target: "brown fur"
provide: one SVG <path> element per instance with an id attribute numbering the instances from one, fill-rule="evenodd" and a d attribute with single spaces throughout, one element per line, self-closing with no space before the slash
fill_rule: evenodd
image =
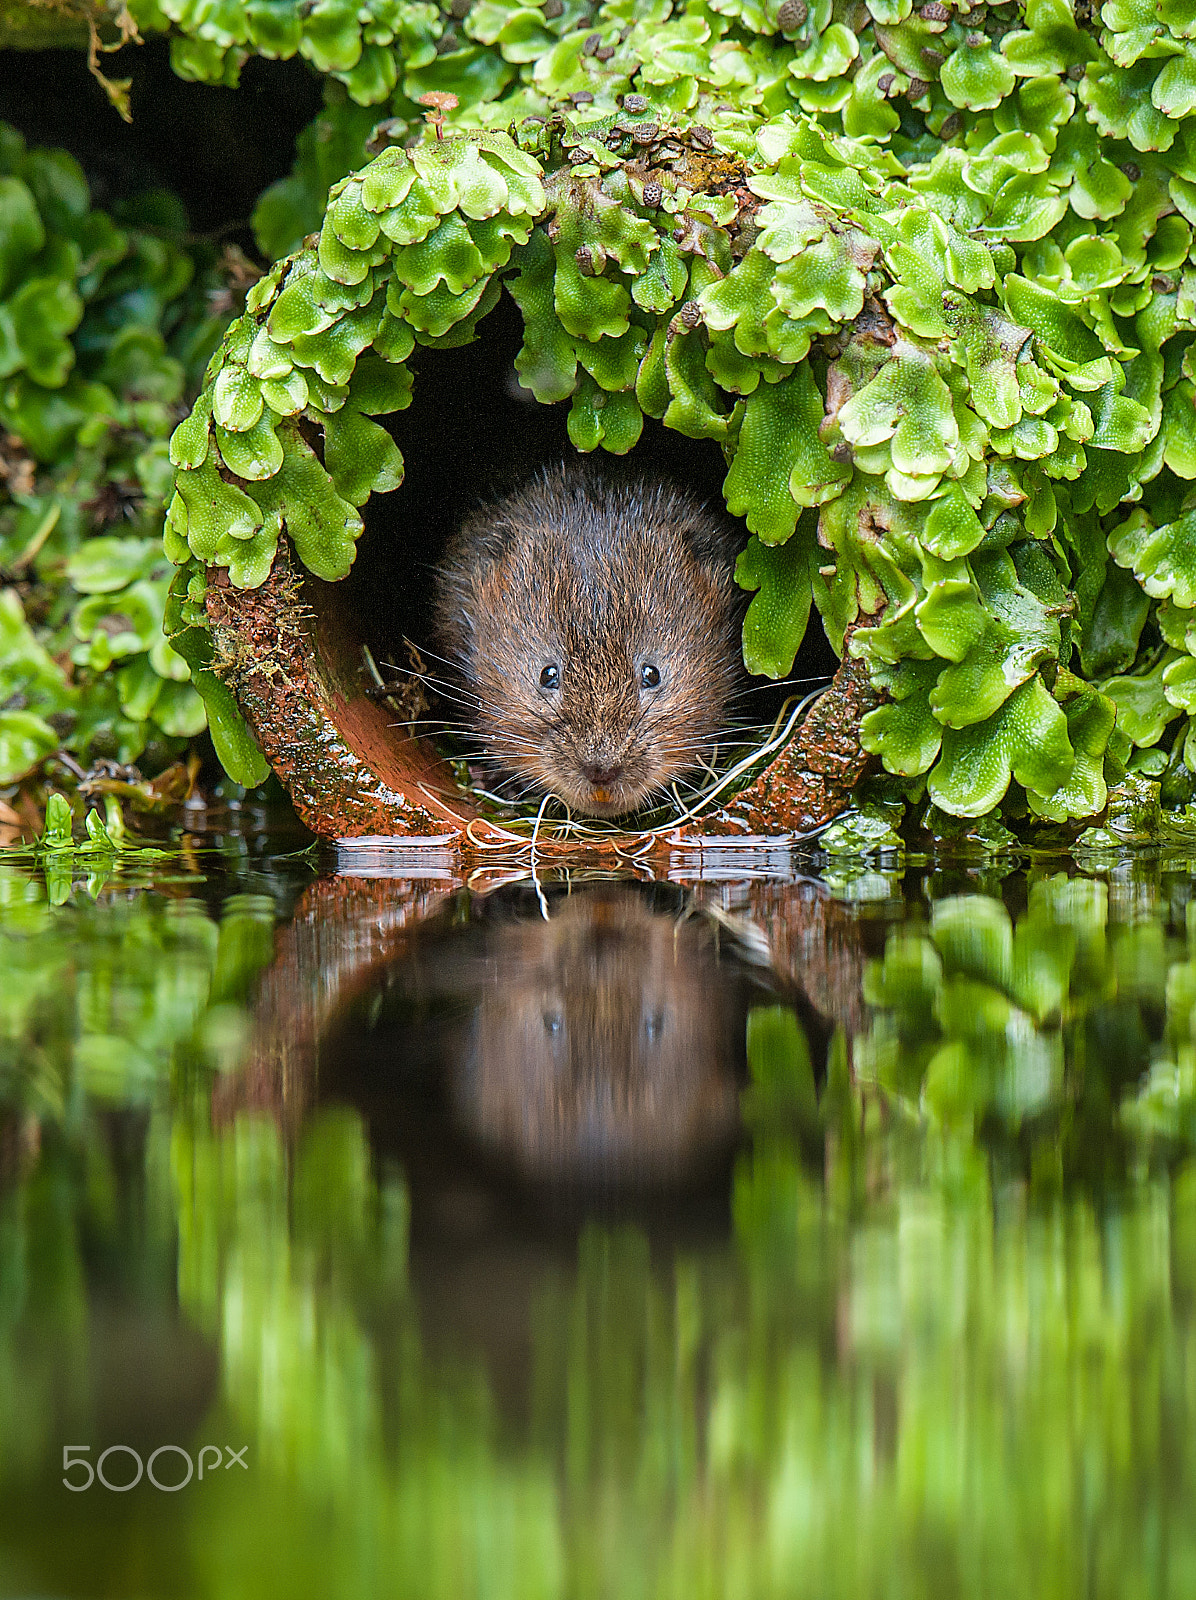
<path id="1" fill-rule="evenodd" d="M 739 637 L 745 598 L 733 582 L 736 534 L 695 499 L 657 480 L 613 482 L 581 468 L 562 466 L 546 470 L 522 490 L 472 515 L 450 545 L 439 572 L 435 613 L 439 646 L 459 674 L 472 730 L 494 763 L 587 815 L 614 816 L 635 809 L 665 785 L 693 768 L 726 728 L 726 706 L 742 674 Z M 540 687 L 540 673 L 548 662 L 560 666 L 560 690 L 551 694 Z M 647 691 L 638 678 L 644 662 L 659 668 L 661 687 Z"/>

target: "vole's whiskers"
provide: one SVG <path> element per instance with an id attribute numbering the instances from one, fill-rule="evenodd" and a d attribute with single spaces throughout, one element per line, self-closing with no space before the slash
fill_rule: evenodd
<path id="1" fill-rule="evenodd" d="M 484 708 L 484 701 L 478 696 L 469 691 L 464 691 L 452 688 L 434 690 L 437 699 L 477 712 Z"/>
<path id="2" fill-rule="evenodd" d="M 430 687 L 440 696 L 476 701 L 478 697 L 470 688 L 466 679 L 461 672 L 459 664 L 443 657 L 435 656 L 450 669 L 451 676 L 443 676 L 427 671 L 421 661 L 419 666 L 405 666 L 383 660 L 380 665 L 395 673 L 399 683 L 414 681 Z M 391 686 L 384 683 L 378 686 L 384 690 Z M 430 651 L 424 651 L 429 655 L 435 655 Z"/>
<path id="3" fill-rule="evenodd" d="M 438 653 L 425 645 L 420 645 L 418 655 L 443 663 L 455 673 L 460 674 L 462 665 L 459 660 Z M 390 666 L 393 671 L 410 671 L 410 668 L 399 667 L 392 663 L 383 662 L 382 665 Z"/>
<path id="4" fill-rule="evenodd" d="M 523 753 L 532 754 L 540 753 L 542 748 L 540 744 L 533 740 L 499 732 L 490 733 L 486 730 L 482 730 L 483 737 L 479 749 L 485 753 L 487 757 L 496 760 L 501 760 L 506 757 Z M 476 728 L 472 734 L 476 740 L 479 736 L 479 732 Z"/>
<path id="5" fill-rule="evenodd" d="M 515 736 L 489 738 L 481 752 L 482 758 L 498 765 L 518 759 L 522 756 L 539 757 L 543 755 L 542 746 L 533 740 L 521 739 Z"/>
<path id="6" fill-rule="evenodd" d="M 407 719 L 390 723 L 386 725 L 407 730 L 420 730 L 420 736 L 446 734 L 465 739 L 474 731 L 470 725 L 449 722 L 439 718 L 426 717 Z"/>
<path id="7" fill-rule="evenodd" d="M 755 680 L 735 690 L 727 698 L 727 705 L 752 695 L 787 687 L 823 684 L 830 684 L 833 675 L 825 674 L 799 678 L 795 678 Z"/>
<path id="8" fill-rule="evenodd" d="M 671 795 L 675 803 L 680 809 L 684 809 L 686 802 L 682 797 L 682 793 L 686 794 L 692 799 L 700 799 L 704 791 L 682 777 L 676 777 L 666 785 L 661 785 L 654 793 L 663 796 L 666 792 Z"/>

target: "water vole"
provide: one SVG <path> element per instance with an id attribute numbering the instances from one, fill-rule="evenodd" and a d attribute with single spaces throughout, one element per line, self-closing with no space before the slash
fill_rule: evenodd
<path id="1" fill-rule="evenodd" d="M 435 623 L 439 647 L 456 670 L 469 725 L 489 759 L 539 792 L 552 791 L 578 813 L 606 817 L 628 812 L 699 763 L 726 729 L 727 705 L 741 677 L 740 632 L 745 598 L 733 580 L 737 534 L 694 498 L 654 479 L 607 480 L 591 469 L 563 465 L 545 470 L 517 492 L 472 514 L 453 539 L 436 576 Z"/>

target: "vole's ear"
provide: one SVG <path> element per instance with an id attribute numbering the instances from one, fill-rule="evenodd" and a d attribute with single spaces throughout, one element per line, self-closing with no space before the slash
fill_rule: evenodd
<path id="1" fill-rule="evenodd" d="M 685 518 L 679 529 L 686 545 L 708 580 L 717 591 L 728 592 L 732 589 L 735 562 L 741 540 L 737 532 L 729 522 L 720 519 L 702 507 Z"/>
<path id="2" fill-rule="evenodd" d="M 467 572 L 459 565 L 441 567 L 432 607 L 432 640 L 437 650 L 447 659 L 463 668 L 473 655 L 473 618 L 476 598 Z"/>
<path id="3" fill-rule="evenodd" d="M 513 545 L 555 538 L 566 524 L 577 521 L 578 509 L 586 507 L 593 481 L 592 472 L 583 464 L 564 461 L 543 466 L 538 473 L 501 498 L 480 500 L 450 544 L 447 560 L 451 561 L 456 552 L 466 552 L 473 565 L 499 563 L 509 555 Z"/>
<path id="4" fill-rule="evenodd" d="M 436 647 L 442 654 L 462 667 L 467 667 L 475 653 L 477 620 L 483 609 L 481 591 L 502 557 L 510 536 L 495 508 L 482 506 L 478 508 L 454 534 L 438 563 L 432 608 L 432 632 Z"/>
<path id="5" fill-rule="evenodd" d="M 515 535 L 507 504 L 481 504 L 465 521 L 451 541 L 444 558 L 446 566 L 451 567 L 458 564 L 471 570 L 500 561 L 506 554 Z"/>

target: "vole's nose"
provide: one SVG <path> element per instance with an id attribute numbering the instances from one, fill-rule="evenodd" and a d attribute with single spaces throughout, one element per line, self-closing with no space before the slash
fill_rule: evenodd
<path id="1" fill-rule="evenodd" d="M 590 783 L 600 788 L 609 788 L 622 776 L 624 770 L 622 764 L 610 764 L 595 762 L 582 762 L 581 767 L 582 773 Z"/>

